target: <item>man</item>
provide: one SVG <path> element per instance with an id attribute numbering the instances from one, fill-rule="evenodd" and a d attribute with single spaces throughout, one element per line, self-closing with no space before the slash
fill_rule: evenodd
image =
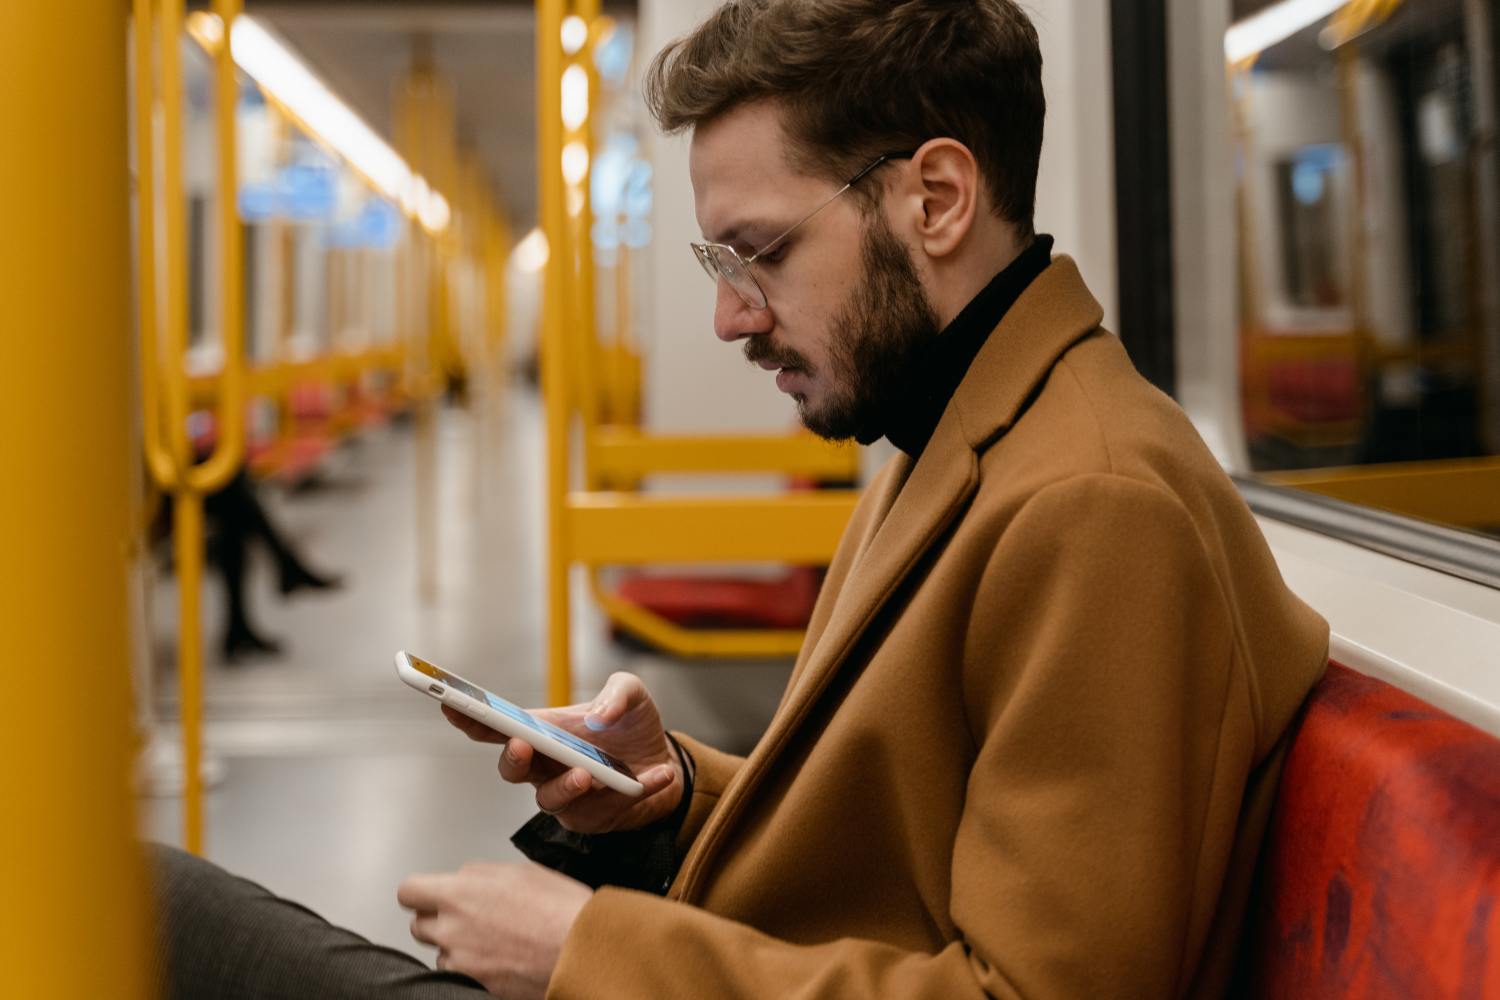
<path id="1" fill-rule="evenodd" d="M 902 451 L 869 486 L 835 557 L 789 686 L 768 731 L 748 759 L 728 755 L 664 728 L 640 680 L 615 674 L 593 702 L 549 715 L 628 761 L 647 787 L 639 800 L 598 788 L 512 740 L 499 761 L 506 781 L 535 783 L 540 815 L 517 839 L 527 852 L 583 881 L 533 866 L 479 866 L 402 883 L 416 938 L 439 947 L 439 968 L 403 993 L 351 989 L 350 995 L 459 996 L 463 987 L 426 978 L 464 973 L 504 996 L 663 998 L 1212 996 L 1223 993 L 1291 718 L 1326 663 L 1327 625 L 1287 591 L 1249 512 L 1177 407 L 1136 375 L 1076 270 L 1030 228 L 1044 107 L 1036 33 L 1013 0 L 739 0 L 659 56 L 648 77 L 648 104 L 667 131 L 692 130 L 691 175 L 703 241 L 693 251 L 718 286 L 715 332 L 775 375 L 811 429 L 831 437 L 888 438 Z M 499 738 L 450 714 L 475 739 Z"/>

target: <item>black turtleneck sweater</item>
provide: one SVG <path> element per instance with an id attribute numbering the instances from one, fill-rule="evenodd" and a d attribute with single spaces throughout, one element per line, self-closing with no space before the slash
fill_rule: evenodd
<path id="1" fill-rule="evenodd" d="M 1041 234 L 979 292 L 918 357 L 909 390 L 887 419 L 884 435 L 893 445 L 915 459 L 921 454 L 952 397 L 984 343 L 1019 297 L 1050 263 L 1054 238 Z"/>

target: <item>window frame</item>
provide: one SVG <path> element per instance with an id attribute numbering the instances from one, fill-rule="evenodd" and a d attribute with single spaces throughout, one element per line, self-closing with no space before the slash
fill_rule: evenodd
<path id="1" fill-rule="evenodd" d="M 1229 1 L 1203 4 L 1200 0 L 1111 0 L 1116 168 L 1116 204 L 1121 338 L 1142 375 L 1178 400 L 1256 514 L 1500 591 L 1500 540 L 1253 479 L 1244 436 L 1237 329 L 1237 255 L 1233 154 L 1222 40 L 1229 25 Z"/>

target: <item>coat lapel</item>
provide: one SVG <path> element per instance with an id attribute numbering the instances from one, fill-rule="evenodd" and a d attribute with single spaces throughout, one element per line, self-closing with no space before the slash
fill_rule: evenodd
<path id="1" fill-rule="evenodd" d="M 846 582 L 869 548 L 912 471 L 913 463 L 909 456 L 898 452 L 879 472 L 868 488 L 851 523 L 850 536 L 841 541 L 841 547 L 848 546 L 850 551 L 845 564 L 842 554 L 837 555 L 824 585 L 826 593 L 841 593 Z M 794 669 L 778 706 L 778 713 L 784 708 L 804 673 L 831 619 L 834 609 L 821 607 L 815 609 Z"/>
<path id="2" fill-rule="evenodd" d="M 777 737 L 795 727 L 880 610 L 920 558 L 967 503 L 977 485 L 977 458 L 959 432 L 956 417 L 944 419 L 921 457 L 890 502 L 888 509 L 855 559 L 832 608 L 828 623 L 813 645 L 802 669 L 761 746 L 775 742 Z"/>
<path id="3" fill-rule="evenodd" d="M 673 897 L 691 900 L 711 859 L 756 788 L 821 695 L 847 662 L 858 640 L 914 566 L 964 508 L 978 484 L 977 457 L 964 439 L 956 413 L 947 412 L 904 484 L 896 477 L 891 489 L 895 491 L 885 518 L 872 518 L 873 529 L 853 561 L 824 628 L 806 654 L 771 725 L 699 835 L 698 846 L 674 887 Z"/>

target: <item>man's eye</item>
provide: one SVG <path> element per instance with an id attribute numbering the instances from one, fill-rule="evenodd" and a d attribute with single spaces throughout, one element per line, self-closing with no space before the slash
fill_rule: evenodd
<path id="1" fill-rule="evenodd" d="M 781 262 L 788 251 L 788 245 L 782 244 L 773 250 L 762 255 L 759 259 L 763 263 L 775 264 Z"/>

